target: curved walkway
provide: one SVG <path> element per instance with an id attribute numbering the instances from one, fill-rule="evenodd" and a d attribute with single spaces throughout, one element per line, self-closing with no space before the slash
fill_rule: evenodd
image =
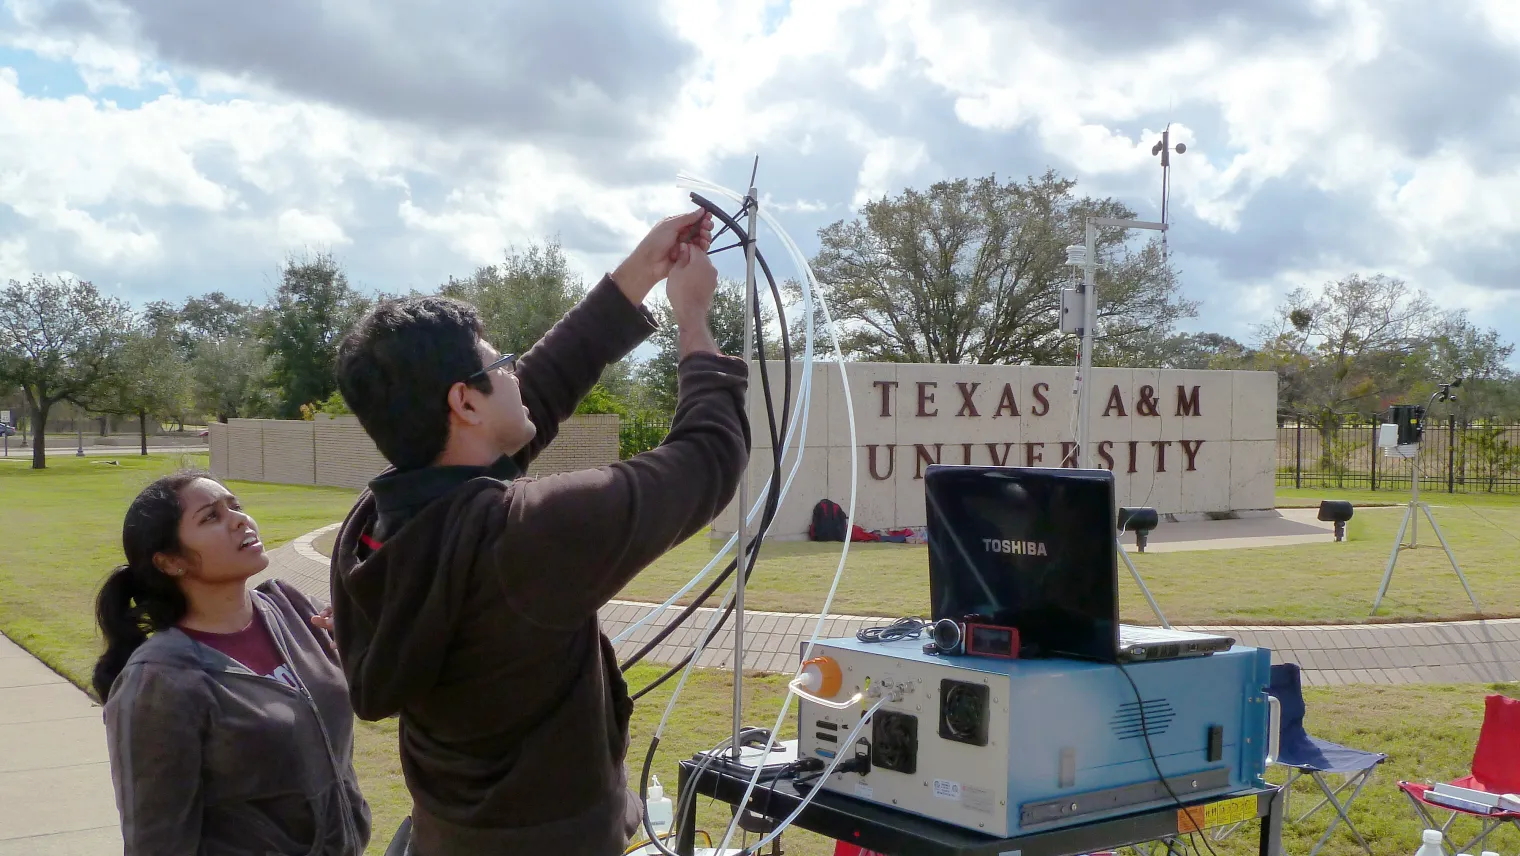
<path id="1" fill-rule="evenodd" d="M 1472 621 L 1308 626 L 1212 626 L 1200 629 L 1231 635 L 1242 644 L 1272 649 L 1274 662 L 1295 662 L 1302 665 L 1304 682 L 1311 685 L 1506 682 L 1520 678 L 1520 618 Z M 747 611 L 745 668 L 758 671 L 791 672 L 802 644 L 812 634 L 818 615 Z M 333 523 L 270 552 L 271 566 L 259 579 L 277 575 L 324 602 L 330 599 L 328 560 L 311 546 L 316 538 L 339 525 Z M 712 610 L 705 609 L 651 652 L 648 662 L 671 665 L 684 657 L 711 616 Z M 615 636 L 658 606 L 628 601 L 611 601 L 600 612 L 607 635 Z M 826 618 L 820 638 L 850 636 L 863 627 L 887 624 L 896 618 L 834 615 Z M 647 641 L 680 609 L 674 606 L 639 629 L 617 648 L 619 655 L 627 656 Z M 725 667 L 732 663 L 733 632 L 725 629 L 698 661 L 700 666 Z"/>

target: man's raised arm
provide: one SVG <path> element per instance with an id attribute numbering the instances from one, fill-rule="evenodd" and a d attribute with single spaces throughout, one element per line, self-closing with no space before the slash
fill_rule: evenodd
<path id="1" fill-rule="evenodd" d="M 745 409 L 748 367 L 740 358 L 719 354 L 707 322 L 717 275 L 702 248 L 683 247 L 667 288 L 680 331 L 679 400 L 671 430 L 660 447 L 606 467 L 519 481 L 512 486 L 506 524 L 492 548 L 508 599 L 523 616 L 546 626 L 573 627 L 595 612 L 643 568 L 683 540 L 703 530 L 731 500 L 748 463 L 750 430 Z"/>
<path id="2" fill-rule="evenodd" d="M 512 457 L 523 471 L 556 436 L 560 425 L 569 418 L 609 365 L 623 358 L 656 329 L 654 318 L 642 303 L 654 286 L 670 274 L 681 246 L 699 246 L 704 252 L 711 242 L 711 215 L 701 210 L 666 219 L 659 222 L 615 271 L 603 279 L 536 344 L 518 359 L 517 372 L 522 399 L 537 430 L 534 439 Z"/>

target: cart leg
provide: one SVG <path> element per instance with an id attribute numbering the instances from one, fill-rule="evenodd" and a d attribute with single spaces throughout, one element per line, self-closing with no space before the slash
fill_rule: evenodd
<path id="1" fill-rule="evenodd" d="M 677 830 L 675 850 L 681 856 L 694 856 L 697 799 L 687 800 L 687 807 L 675 820 Z M 682 804 L 680 796 L 686 793 L 688 788 L 695 786 L 689 779 L 686 766 L 679 766 L 676 802 L 678 806 Z"/>
<path id="2" fill-rule="evenodd" d="M 1281 842 L 1284 813 L 1283 795 L 1281 791 L 1270 799 L 1268 815 L 1261 822 L 1259 856 L 1282 856 Z"/>

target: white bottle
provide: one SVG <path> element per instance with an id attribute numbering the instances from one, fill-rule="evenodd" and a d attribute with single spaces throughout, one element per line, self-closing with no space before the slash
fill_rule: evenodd
<path id="1" fill-rule="evenodd" d="M 1425 829 L 1422 834 L 1422 844 L 1414 856 L 1446 856 L 1442 845 L 1443 841 L 1442 834 L 1439 830 Z"/>
<path id="2" fill-rule="evenodd" d="M 670 831 L 673 820 L 673 805 L 671 800 L 664 796 L 663 788 L 656 776 L 652 776 L 646 804 L 651 827 L 655 835 L 661 839 Z"/>

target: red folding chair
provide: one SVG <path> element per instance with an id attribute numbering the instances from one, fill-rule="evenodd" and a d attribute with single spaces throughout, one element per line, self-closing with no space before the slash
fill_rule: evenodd
<path id="1" fill-rule="evenodd" d="M 1485 713 L 1469 775 L 1449 782 L 1453 786 L 1495 794 L 1520 793 L 1520 700 L 1496 694 L 1486 697 Z M 1505 812 L 1482 814 L 1441 804 L 1426 798 L 1433 786 L 1400 781 L 1399 787 L 1409 798 L 1416 811 L 1429 828 L 1439 829 L 1452 853 L 1471 852 L 1495 831 L 1509 824 L 1520 831 L 1520 812 Z M 1480 821 L 1480 834 L 1459 848 L 1449 834 L 1450 828 L 1459 816 L 1475 817 Z M 1449 812 L 1444 823 L 1437 823 L 1431 810 Z"/>

